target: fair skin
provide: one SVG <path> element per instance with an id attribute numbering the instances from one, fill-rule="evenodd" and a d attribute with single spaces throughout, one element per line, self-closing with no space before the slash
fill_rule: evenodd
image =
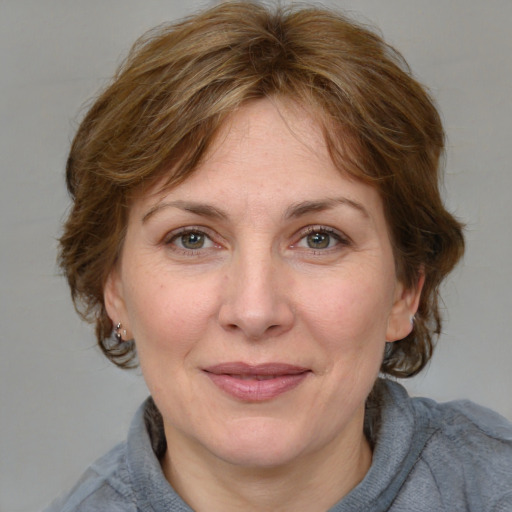
<path id="1" fill-rule="evenodd" d="M 411 330 L 410 319 L 417 307 L 420 290 L 408 290 L 397 280 L 392 247 L 378 191 L 339 172 L 330 160 L 317 123 L 297 106 L 260 99 L 244 106 L 232 116 L 198 170 L 182 184 L 169 190 L 157 186 L 134 202 L 130 212 L 126 237 L 119 262 L 110 274 L 105 290 L 106 309 L 114 322 L 120 321 L 136 342 L 143 375 L 163 418 L 168 449 L 162 463 L 164 474 L 185 501 L 196 511 L 325 511 L 361 482 L 371 464 L 371 450 L 363 432 L 364 404 L 380 369 L 385 342 L 404 338 Z"/>

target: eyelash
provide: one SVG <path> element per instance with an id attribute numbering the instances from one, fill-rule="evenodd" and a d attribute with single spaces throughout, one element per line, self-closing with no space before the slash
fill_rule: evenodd
<path id="1" fill-rule="evenodd" d="M 213 240 L 213 237 L 209 229 L 201 226 L 186 226 L 170 233 L 169 234 L 164 241 L 165 245 L 171 248 L 175 252 L 181 255 L 188 256 L 186 257 L 200 256 L 204 254 L 205 250 L 214 249 L 214 250 L 220 248 L 221 246 Z M 211 243 L 214 247 L 200 247 L 196 249 L 191 249 L 178 246 L 175 242 L 186 235 L 191 235 L 193 234 L 203 236 L 206 241 Z"/>
<path id="2" fill-rule="evenodd" d="M 353 243 L 350 238 L 331 227 L 319 225 L 312 226 L 309 226 L 300 232 L 298 240 L 291 247 L 298 247 L 298 244 L 307 237 L 312 234 L 324 234 L 333 238 L 337 242 L 335 246 L 320 249 L 308 248 L 299 248 L 312 251 L 314 255 L 317 255 L 335 250 L 339 245 L 347 247 Z"/>
<path id="3" fill-rule="evenodd" d="M 202 226 L 187 226 L 172 232 L 167 236 L 164 242 L 166 246 L 170 247 L 174 252 L 187 257 L 202 256 L 207 251 L 222 248 L 222 245 L 214 241 L 213 233 L 208 229 Z M 352 242 L 347 236 L 330 227 L 319 225 L 315 225 L 306 227 L 299 232 L 297 240 L 290 247 L 296 249 L 306 251 L 314 255 L 320 255 L 334 251 L 341 245 L 345 247 L 350 246 Z M 299 245 L 304 239 L 313 234 L 326 235 L 337 242 L 334 246 L 322 248 L 300 247 Z M 202 236 L 206 242 L 213 245 L 209 247 L 200 247 L 196 249 L 181 247 L 174 242 L 182 237 L 194 234 Z"/>

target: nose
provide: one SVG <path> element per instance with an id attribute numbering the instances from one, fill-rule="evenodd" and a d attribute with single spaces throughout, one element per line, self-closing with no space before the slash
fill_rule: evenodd
<path id="1" fill-rule="evenodd" d="M 222 327 L 227 331 L 240 333 L 249 340 L 259 340 L 275 337 L 290 330 L 294 322 L 294 312 L 290 299 L 292 295 L 284 267 L 271 254 L 262 256 L 256 253 L 251 255 L 240 255 L 232 261 L 225 277 L 225 286 L 222 293 L 223 297 L 219 312 L 219 321 Z"/>

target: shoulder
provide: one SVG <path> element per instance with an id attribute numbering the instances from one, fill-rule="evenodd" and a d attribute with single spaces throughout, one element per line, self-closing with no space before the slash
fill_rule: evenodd
<path id="1" fill-rule="evenodd" d="M 136 510 L 135 500 L 126 461 L 126 443 L 121 443 L 90 466 L 72 490 L 66 495 L 58 499 L 43 512 L 90 512 L 100 510 L 108 503 L 109 512 L 127 512 Z"/>
<path id="2" fill-rule="evenodd" d="M 400 384 L 390 381 L 381 381 L 381 394 L 384 398 L 378 397 L 392 424 L 392 428 L 401 427 L 421 431 L 420 437 L 426 441 L 425 446 L 429 447 L 434 443 L 444 443 L 449 450 L 450 454 L 458 458 L 471 457 L 490 458 L 494 460 L 502 456 L 506 464 L 512 465 L 512 423 L 496 412 L 467 400 L 460 400 L 444 403 L 440 403 L 428 398 L 411 398 Z"/>
<path id="3" fill-rule="evenodd" d="M 99 510 L 107 510 L 111 512 L 135 512 L 139 510 L 190 510 L 178 496 L 166 480 L 158 460 L 166 449 L 163 421 L 151 398 L 148 398 L 137 410 L 130 426 L 127 439 L 93 464 L 86 472 L 70 493 L 54 502 L 45 512 L 95 512 Z"/>
<path id="4" fill-rule="evenodd" d="M 406 510 L 454 512 L 497 512 L 512 511 L 512 424 L 497 413 L 468 401 L 459 401 L 440 403 L 424 398 L 411 398 L 400 384 L 387 380 L 379 382 L 371 405 L 376 412 L 374 463 L 376 469 L 393 473 L 392 482 L 387 484 L 385 493 L 393 503 L 391 510 Z"/>
<path id="5" fill-rule="evenodd" d="M 502 416 L 491 410 L 466 400 L 443 403 L 437 403 L 432 400 L 421 398 L 412 398 L 411 402 L 417 416 L 426 418 L 433 432 L 431 442 L 437 441 L 447 443 L 455 448 L 460 457 L 466 457 L 473 458 L 477 455 L 480 460 L 490 458 L 494 460 L 502 458 L 511 468 L 512 462 L 512 424 Z"/>
<path id="6" fill-rule="evenodd" d="M 423 465 L 425 471 L 429 472 L 439 490 L 445 490 L 447 495 L 456 495 L 455 488 L 461 489 L 461 496 L 467 503 L 478 504 L 476 510 L 506 510 L 502 506 L 512 506 L 512 424 L 497 413 L 468 401 L 458 401 L 440 404 L 431 400 L 430 399 L 410 399 L 416 416 L 426 419 L 430 434 L 418 462 L 418 469 Z"/>
<path id="7" fill-rule="evenodd" d="M 467 402 L 455 402 L 443 404 L 425 398 L 411 398 L 403 386 L 389 379 L 378 379 L 366 404 L 365 421 L 365 433 L 373 447 L 372 465 L 362 482 L 343 500 L 339 510 L 366 510 L 404 512 L 512 512 L 512 425 L 503 418 L 489 410 Z"/>

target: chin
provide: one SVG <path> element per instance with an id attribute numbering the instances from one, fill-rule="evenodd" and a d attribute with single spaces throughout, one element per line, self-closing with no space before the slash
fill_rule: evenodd
<path id="1" fill-rule="evenodd" d="M 291 463 L 307 451 L 307 440 L 297 432 L 291 432 L 289 426 L 280 421 L 265 419 L 256 420 L 253 418 L 247 421 L 239 420 L 238 423 L 250 423 L 245 425 L 239 425 L 234 429 L 230 429 L 217 438 L 214 448 L 209 450 L 218 458 L 228 463 L 238 466 L 257 469 L 272 468 L 283 466 Z"/>

